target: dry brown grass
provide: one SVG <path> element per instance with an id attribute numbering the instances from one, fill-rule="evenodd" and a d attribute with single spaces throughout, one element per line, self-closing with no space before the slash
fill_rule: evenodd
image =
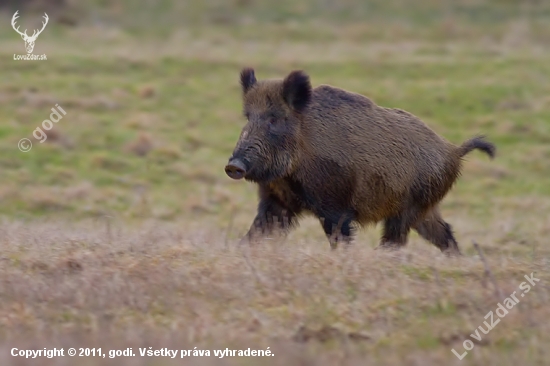
<path id="1" fill-rule="evenodd" d="M 488 249 L 485 253 L 500 290 L 506 296 L 517 290 L 525 275 L 534 272 L 540 281 L 504 319 L 460 362 L 451 352 L 452 347 L 462 352 L 462 343 L 483 321 L 484 315 L 495 309 L 498 301 L 492 284 L 484 275 L 484 266 L 476 255 L 468 255 L 459 259 L 445 258 L 430 246 L 413 237 L 410 247 L 398 253 L 380 252 L 360 241 L 348 249 L 331 252 L 324 240 L 300 240 L 300 232 L 284 243 L 267 243 L 256 247 L 239 247 L 222 232 L 209 226 L 183 228 L 155 222 L 142 223 L 137 229 L 107 218 L 86 223 L 73 224 L 54 222 L 4 222 L 0 228 L 0 330 L 3 343 L 0 349 L 0 365 L 57 365 L 80 364 L 159 365 L 177 363 L 167 358 L 120 358 L 112 360 L 89 357 L 26 360 L 9 356 L 11 348 L 76 347 L 102 347 L 104 352 L 113 349 L 147 347 L 177 349 L 271 349 L 276 356 L 262 359 L 238 358 L 193 357 L 177 361 L 185 364 L 352 365 L 379 364 L 434 365 L 492 365 L 541 364 L 549 356 L 546 345 L 549 341 L 548 304 L 550 289 L 546 249 L 528 249 L 515 255 Z M 481 240 L 496 239 L 495 234 L 480 234 Z M 306 223 L 304 230 L 314 229 Z"/>

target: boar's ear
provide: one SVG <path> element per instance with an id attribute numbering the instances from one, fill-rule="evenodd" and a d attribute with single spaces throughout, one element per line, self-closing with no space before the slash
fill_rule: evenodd
<path id="1" fill-rule="evenodd" d="M 308 105 L 311 97 L 311 86 L 309 77 L 305 72 L 298 70 L 290 73 L 283 81 L 283 97 L 286 103 L 293 109 L 300 112 Z"/>
<path id="2" fill-rule="evenodd" d="M 244 68 L 241 72 L 240 78 L 241 84 L 243 91 L 243 93 L 246 93 L 257 81 L 255 75 L 254 69 L 250 68 Z"/>

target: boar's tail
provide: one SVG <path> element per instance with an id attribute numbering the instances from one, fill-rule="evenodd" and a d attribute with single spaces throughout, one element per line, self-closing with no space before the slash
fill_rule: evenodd
<path id="1" fill-rule="evenodd" d="M 473 150 L 478 149 L 486 153 L 491 159 L 494 158 L 496 149 L 495 145 L 485 140 L 485 136 L 477 136 L 473 138 L 466 141 L 460 146 L 458 148 L 458 153 L 461 158 Z"/>

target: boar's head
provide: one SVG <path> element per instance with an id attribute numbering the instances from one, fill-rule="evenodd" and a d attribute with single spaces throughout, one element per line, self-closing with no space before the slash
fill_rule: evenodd
<path id="1" fill-rule="evenodd" d="M 241 84 L 243 92 L 243 112 L 248 122 L 241 131 L 240 137 L 225 169 L 228 176 L 234 179 L 244 178 L 250 181 L 267 183 L 291 174 L 299 160 L 301 149 L 301 135 L 302 125 L 307 108 L 311 98 L 312 89 L 308 75 L 301 71 L 293 71 L 283 80 L 257 80 L 253 69 L 246 68 L 241 71 Z"/>

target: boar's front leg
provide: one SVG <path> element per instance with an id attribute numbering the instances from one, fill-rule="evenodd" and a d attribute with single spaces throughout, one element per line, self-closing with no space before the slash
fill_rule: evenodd
<path id="1" fill-rule="evenodd" d="M 287 208 L 275 197 L 270 196 L 262 197 L 259 203 L 257 215 L 252 224 L 247 234 L 241 239 L 241 243 L 250 242 L 256 242 L 262 239 L 271 237 L 275 235 L 281 235 L 285 236 L 291 228 L 295 226 L 296 223 L 297 213 Z"/>
<path id="2" fill-rule="evenodd" d="M 337 249 L 338 243 L 342 242 L 350 245 L 353 236 L 352 219 L 346 215 L 327 215 L 319 219 L 323 227 L 325 233 L 330 243 L 331 249 Z"/>

